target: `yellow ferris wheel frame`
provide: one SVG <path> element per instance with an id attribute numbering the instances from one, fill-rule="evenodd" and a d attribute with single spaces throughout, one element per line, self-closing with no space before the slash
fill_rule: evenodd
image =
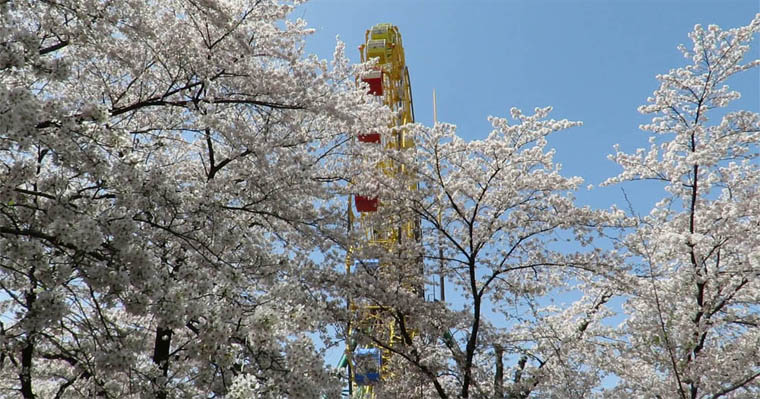
<path id="1" fill-rule="evenodd" d="M 356 79 L 367 83 L 370 92 L 390 108 L 393 118 L 390 126 L 392 134 L 383 138 L 378 134 L 360 134 L 356 137 L 360 145 L 385 145 L 387 149 L 408 150 L 415 147 L 415 141 L 403 125 L 414 122 L 413 101 L 410 80 L 401 35 L 397 27 L 388 23 L 380 23 L 365 31 L 365 42 L 359 48 L 362 62 L 375 62 L 369 71 Z M 347 255 L 346 272 L 350 274 L 354 261 L 351 256 L 355 249 L 367 246 L 375 246 L 391 253 L 399 243 L 406 240 L 420 240 L 419 219 L 400 216 L 379 225 L 375 222 L 370 222 L 369 213 L 374 212 L 383 204 L 380 199 L 351 195 L 348 209 L 350 230 L 357 221 L 358 227 L 365 232 L 362 239 L 354 244 Z M 400 330 L 389 313 L 393 305 L 372 305 L 349 300 L 349 307 L 353 316 L 348 326 L 348 339 L 344 356 L 340 363 L 341 367 L 347 367 L 349 382 L 348 395 L 353 398 L 376 398 L 375 383 L 367 383 L 366 378 L 360 384 L 352 373 L 352 360 L 356 360 L 354 353 L 357 349 L 373 350 L 371 345 L 359 349 L 355 343 L 350 342 L 355 330 L 372 330 L 376 335 L 379 331 L 388 348 L 397 345 L 400 340 Z M 406 168 L 390 159 L 377 161 L 378 172 L 410 183 L 403 186 L 409 190 L 417 190 L 417 182 Z M 374 348 L 381 353 L 378 383 L 393 378 L 393 372 L 390 368 L 391 354 L 389 350 Z M 423 295 L 421 288 L 413 282 L 406 287 Z M 415 267 L 422 274 L 421 264 Z M 357 218 L 354 213 L 354 208 L 360 214 Z M 377 268 L 386 268 L 383 264 Z"/>

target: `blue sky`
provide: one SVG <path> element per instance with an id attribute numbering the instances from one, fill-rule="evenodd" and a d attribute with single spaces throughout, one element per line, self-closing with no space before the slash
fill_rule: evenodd
<path id="1" fill-rule="evenodd" d="M 554 106 L 553 117 L 584 121 L 584 126 L 556 134 L 550 138 L 550 146 L 557 149 L 556 161 L 562 163 L 564 174 L 583 176 L 588 184 L 597 184 L 618 172 L 617 166 L 606 158 L 617 142 L 627 151 L 647 145 L 647 134 L 637 128 L 649 119 L 636 110 L 658 86 L 655 75 L 683 65 L 686 61 L 675 47 L 680 43 L 690 44 L 687 34 L 697 24 L 716 24 L 725 29 L 748 24 L 760 8 L 760 1 L 602 0 L 567 1 L 405 0 L 368 1 L 364 0 L 312 0 L 297 9 L 293 16 L 304 18 L 317 32 L 307 41 L 307 50 L 327 59 L 332 57 L 336 35 L 347 44 L 347 52 L 352 61 L 359 61 L 357 46 L 363 42 L 365 30 L 377 23 L 388 22 L 398 26 L 402 34 L 412 83 L 415 113 L 418 122 L 432 125 L 432 90 L 436 89 L 439 121 L 457 124 L 459 135 L 467 139 L 484 139 L 491 130 L 487 115 L 506 116 L 513 105 L 529 112 L 535 107 Z M 760 110 L 760 72 L 756 69 L 728 83 L 744 95 L 736 106 L 745 109 Z M 579 203 L 605 208 L 614 203 L 625 206 L 620 186 L 578 192 Z M 659 188 L 643 185 L 625 187 L 635 206 L 645 213 L 662 193 Z M 754 58 L 760 57 L 760 44 L 752 48 Z"/>

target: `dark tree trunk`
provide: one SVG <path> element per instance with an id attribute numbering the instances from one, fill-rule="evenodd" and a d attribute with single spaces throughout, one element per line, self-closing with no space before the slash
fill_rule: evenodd
<path id="1" fill-rule="evenodd" d="M 157 327 L 156 332 L 153 359 L 154 363 L 158 365 L 162 372 L 164 379 L 160 384 L 157 384 L 156 397 L 158 399 L 167 399 L 166 382 L 166 377 L 168 376 L 170 349 L 173 330 L 161 327 Z"/>
<path id="2" fill-rule="evenodd" d="M 35 399 L 36 397 L 32 389 L 32 382 L 31 373 L 33 362 L 34 345 L 32 337 L 27 337 L 25 345 L 22 350 L 21 365 L 21 371 L 19 375 L 21 386 L 21 393 L 24 399 Z"/>
<path id="3" fill-rule="evenodd" d="M 36 397 L 32 388 L 32 379 L 33 357 L 35 348 L 34 341 L 34 331 L 29 331 L 26 336 L 25 343 L 21 353 L 21 369 L 19 376 L 21 387 L 20 389 L 23 399 L 35 399 Z M 33 305 L 36 300 L 36 295 L 32 289 L 25 296 L 29 317 L 34 317 Z M 33 286 L 36 286 L 36 281 L 32 280 Z"/>
<path id="4" fill-rule="evenodd" d="M 495 357 L 495 364 L 494 387 L 494 399 L 503 399 L 504 395 L 503 388 L 503 373 L 504 369 L 503 360 L 503 354 L 504 350 L 499 344 L 494 345 Z"/>

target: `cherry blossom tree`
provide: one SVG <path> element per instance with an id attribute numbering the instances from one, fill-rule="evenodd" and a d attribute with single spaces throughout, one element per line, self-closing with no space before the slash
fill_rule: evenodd
<path id="1" fill-rule="evenodd" d="M 657 114 L 643 129 L 654 133 L 650 148 L 612 156 L 624 170 L 608 184 L 644 179 L 663 182 L 669 194 L 623 238 L 618 251 L 628 257 L 627 267 L 614 252 L 594 248 L 594 236 L 627 222 L 619 210 L 602 211 L 576 206 L 573 194 L 583 179 L 562 176 L 546 137 L 580 123 L 549 119 L 550 108 L 491 119 L 494 129 L 486 139 L 464 142 L 448 124 L 399 127 L 417 142 L 414 151 L 356 144 L 355 135 L 374 131 L 391 138 L 391 113 L 355 82 L 366 66 L 350 67 L 339 42 L 332 64 L 304 54 L 305 22 L 288 18 L 298 0 L 0 1 L 0 395 L 25 398 L 218 397 L 312 398 L 338 395 L 339 382 L 326 367 L 312 337 L 356 318 L 357 308 L 346 308 L 343 298 L 379 309 L 390 329 L 342 331 L 345 338 L 377 346 L 391 353 L 390 378 L 377 392 L 392 397 L 609 397 L 748 398 L 760 395 L 759 329 L 760 211 L 760 114 L 725 108 L 739 95 L 724 84 L 732 75 L 757 66 L 760 61 L 742 61 L 760 27 L 760 15 L 747 27 L 723 31 L 713 26 L 694 29 L 692 49 L 681 49 L 693 64 L 658 77 L 662 84 L 641 112 Z M 361 220 L 365 227 L 414 221 L 413 233 L 393 244 L 393 251 L 355 245 L 367 232 L 345 216 L 345 196 L 358 193 L 378 196 L 381 207 Z M 458 301 L 428 300 L 422 289 L 433 275 L 442 277 Z M 382 266 L 375 273 L 342 273 L 346 250 L 356 260 L 376 257 Z M 609 300 L 623 294 L 627 319 L 617 330 L 600 321 L 611 313 Z M 605 373 L 619 378 L 615 388 L 598 390 Z M 567 305 L 550 300 L 559 295 L 569 299 Z"/>
<path id="2" fill-rule="evenodd" d="M 600 382 L 601 376 L 583 356 L 599 321 L 607 314 L 606 303 L 611 297 L 603 277 L 613 274 L 616 264 L 608 253 L 588 247 L 596 233 L 620 222 L 621 211 L 599 211 L 576 206 L 573 194 L 583 180 L 578 177 L 564 177 L 553 160 L 554 151 L 547 148 L 548 134 L 581 125 L 575 121 L 548 119 L 550 108 L 543 108 L 528 116 L 513 108 L 511 124 L 507 118 L 491 118 L 494 129 L 485 140 L 466 141 L 457 136 L 453 125 L 404 127 L 416 142 L 415 150 L 398 150 L 362 144 L 360 151 L 365 165 L 352 190 L 377 194 L 381 205 L 377 212 L 364 214 L 365 226 L 419 219 L 422 240 L 402 238 L 383 254 L 354 252 L 354 258 L 378 257 L 381 266 L 377 274 L 354 272 L 342 287 L 356 304 L 383 309 L 395 335 L 387 337 L 390 325 L 381 330 L 354 328 L 349 340 L 381 347 L 390 354 L 389 378 L 375 388 L 377 393 L 392 397 L 477 398 L 489 397 L 525 398 L 551 394 L 561 397 L 584 397 Z M 426 283 L 425 276 L 444 276 L 454 301 L 431 300 L 431 293 L 422 298 L 416 288 Z M 563 293 L 584 292 L 566 305 L 551 302 L 549 298 Z M 404 173 L 383 173 L 391 165 Z M 563 242 L 571 241 L 578 250 L 568 250 Z M 418 258 L 423 257 L 424 274 L 417 267 Z M 366 232 L 358 231 L 356 241 Z"/>
<path id="3" fill-rule="evenodd" d="M 667 193 L 646 216 L 639 217 L 634 231 L 625 237 L 622 246 L 632 266 L 631 272 L 618 289 L 626 294 L 626 320 L 612 340 L 604 342 L 601 363 L 620 379 L 609 397 L 695 398 L 754 398 L 760 395 L 760 243 L 758 232 L 760 225 L 760 115 L 753 111 L 733 110 L 730 106 L 740 95 L 726 85 L 731 76 L 760 66 L 760 60 L 746 60 L 751 40 L 760 32 L 759 13 L 748 26 L 727 30 L 711 25 L 706 28 L 699 25 L 689 35 L 692 41 L 691 48 L 679 47 L 689 64 L 658 76 L 661 85 L 639 110 L 655 117 L 641 129 L 652 133 L 649 147 L 629 154 L 619 150 L 611 157 L 624 170 L 607 183 L 641 180 L 661 181 Z"/>
<path id="4" fill-rule="evenodd" d="M 329 185 L 338 179 L 329 166 L 345 139 L 345 132 L 371 129 L 386 111 L 355 84 L 355 68 L 350 67 L 339 43 L 332 65 L 304 53 L 304 39 L 310 32 L 303 21 L 286 19 L 297 2 L 271 0 L 65 1 L 0 1 L 0 284 L 2 308 L 0 331 L 0 395 L 11 397 L 223 397 L 237 380 L 266 394 L 314 398 L 333 385 L 309 334 L 322 331 L 325 320 L 320 310 L 329 302 L 316 284 L 318 268 L 308 254 L 325 244 L 313 234 L 334 225 Z"/>

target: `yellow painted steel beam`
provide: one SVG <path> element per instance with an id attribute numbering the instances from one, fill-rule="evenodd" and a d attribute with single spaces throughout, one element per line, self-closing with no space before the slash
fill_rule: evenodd
<path id="1" fill-rule="evenodd" d="M 381 87 L 370 87 L 370 91 L 379 96 L 382 102 L 390 108 L 394 116 L 391 126 L 392 134 L 381 141 L 389 149 L 409 150 L 415 147 L 415 140 L 402 125 L 414 122 L 413 102 L 409 74 L 405 61 L 404 49 L 401 35 L 397 27 L 391 24 L 383 23 L 374 26 L 366 31 L 364 44 L 359 47 L 362 62 L 374 60 L 374 68 L 370 73 L 372 79 L 380 79 Z M 347 273 L 352 273 L 353 262 L 351 258 L 356 249 L 363 247 L 376 246 L 392 253 L 400 241 L 419 240 L 419 220 L 401 216 L 380 225 L 373 225 L 365 213 L 360 212 L 357 218 L 353 212 L 351 200 L 349 198 L 349 225 L 358 222 L 359 228 L 367 232 L 362 242 L 357 242 L 348 253 L 346 263 Z M 380 306 L 352 302 L 348 305 L 355 317 L 349 325 L 349 338 L 357 330 L 379 332 L 382 339 L 391 347 L 398 344 L 401 337 L 393 317 L 390 313 L 392 304 Z M 417 180 L 402 166 L 388 159 L 377 162 L 378 172 L 395 178 L 408 180 L 407 189 L 411 191 L 417 190 Z M 351 379 L 353 397 L 375 398 L 376 394 L 373 385 L 358 385 Z M 381 376 L 386 380 L 393 377 L 391 351 L 383 350 L 382 356 Z M 354 347 L 348 342 L 345 354 L 350 360 Z M 409 290 L 422 290 L 422 287 L 416 287 L 417 281 L 409 283 Z M 421 271 L 421 265 L 411 265 Z M 398 271 L 405 274 L 410 271 Z"/>

